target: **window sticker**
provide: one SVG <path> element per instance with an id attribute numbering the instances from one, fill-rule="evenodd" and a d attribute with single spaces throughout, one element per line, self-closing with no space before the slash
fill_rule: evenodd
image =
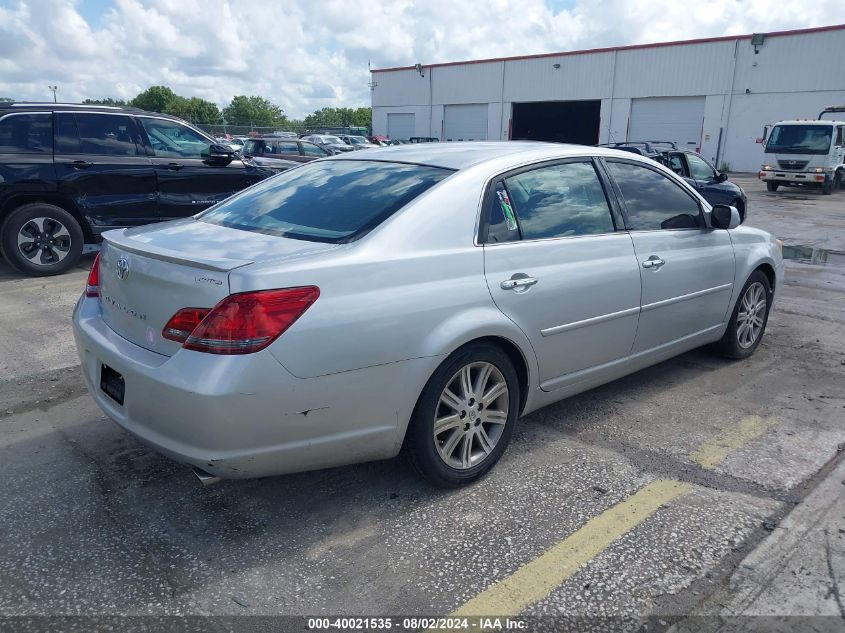
<path id="1" fill-rule="evenodd" d="M 512 231 L 517 229 L 517 223 L 512 208 L 508 194 L 506 190 L 503 189 L 496 192 L 499 199 L 503 214 L 506 220 L 507 229 Z"/>

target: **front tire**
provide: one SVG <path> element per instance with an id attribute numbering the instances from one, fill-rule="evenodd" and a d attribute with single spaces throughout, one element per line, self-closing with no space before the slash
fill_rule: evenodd
<path id="1" fill-rule="evenodd" d="M 510 359 L 499 347 L 485 343 L 472 343 L 456 351 L 435 371 L 420 395 L 407 431 L 404 449 L 414 469 L 423 477 L 436 486 L 451 488 L 467 484 L 480 478 L 492 468 L 502 455 L 510 440 L 519 412 L 520 395 L 518 377 Z"/>
<path id="2" fill-rule="evenodd" d="M 767 276 L 758 269 L 752 273 L 743 287 L 736 304 L 726 331 L 721 340 L 715 344 L 715 351 L 723 356 L 734 359 L 743 359 L 752 355 L 759 345 L 764 335 L 772 300 L 771 286 Z"/>
<path id="3" fill-rule="evenodd" d="M 78 262 L 83 250 L 84 236 L 81 228 L 73 216 L 59 207 L 44 203 L 30 203 L 22 206 L 12 212 L 5 220 L 0 228 L 0 251 L 11 266 L 21 273 L 32 276 L 46 276 L 59 274 L 68 270 Z"/>
<path id="4" fill-rule="evenodd" d="M 770 192 L 775 192 L 778 190 L 779 184 L 780 183 L 769 181 L 766 184 L 767 190 Z"/>

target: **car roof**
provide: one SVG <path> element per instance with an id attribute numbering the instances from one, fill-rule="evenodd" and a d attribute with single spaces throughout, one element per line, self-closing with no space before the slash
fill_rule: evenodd
<path id="1" fill-rule="evenodd" d="M 129 106 L 111 106 L 95 104 L 62 103 L 46 102 L 10 102 L 8 103 L 0 103 L 0 112 L 7 114 L 14 112 L 83 112 L 106 113 L 120 113 L 153 116 L 191 125 L 177 116 L 145 110 Z"/>
<path id="2" fill-rule="evenodd" d="M 591 146 L 528 141 L 460 141 L 454 142 L 409 144 L 367 150 L 365 157 L 358 152 L 334 156 L 326 160 L 376 160 L 422 164 L 451 169 L 462 169 L 501 158 L 511 157 L 515 159 L 536 160 L 564 158 L 571 156 L 611 156 L 627 158 L 636 158 L 636 154 L 607 148 L 599 148 Z"/>

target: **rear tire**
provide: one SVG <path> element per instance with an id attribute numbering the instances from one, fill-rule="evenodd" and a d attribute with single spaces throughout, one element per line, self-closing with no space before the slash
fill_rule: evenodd
<path id="1" fill-rule="evenodd" d="M 771 192 L 775 192 L 778 190 L 779 184 L 780 183 L 769 181 L 766 184 L 767 190 Z"/>
<path id="2" fill-rule="evenodd" d="M 9 264 L 18 271 L 29 276 L 46 276 L 60 274 L 77 264 L 82 253 L 84 242 L 84 236 L 80 225 L 70 213 L 54 205 L 39 202 L 24 205 L 10 213 L 0 228 L 0 251 Z"/>
<path id="3" fill-rule="evenodd" d="M 445 360 L 428 381 L 419 398 L 408 427 L 403 451 L 416 471 L 431 483 L 439 487 L 452 488 L 467 484 L 485 475 L 497 462 L 509 443 L 519 412 L 520 395 L 518 378 L 510 358 L 499 347 L 486 343 L 473 343 L 460 348 Z M 435 423 L 440 430 L 436 433 Z"/>
<path id="4" fill-rule="evenodd" d="M 739 295 L 726 331 L 721 340 L 713 346 L 715 352 L 728 358 L 735 359 L 743 359 L 749 357 L 757 349 L 764 335 L 772 300 L 772 292 L 768 278 L 761 270 L 756 270 L 749 277 Z"/>

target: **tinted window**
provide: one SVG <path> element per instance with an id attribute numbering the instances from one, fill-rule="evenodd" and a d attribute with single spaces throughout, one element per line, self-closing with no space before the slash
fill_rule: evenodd
<path id="1" fill-rule="evenodd" d="M 208 156 L 210 144 L 209 140 L 197 132 L 186 126 L 174 121 L 141 117 L 140 120 L 148 136 L 156 157 L 191 158 L 203 158 Z"/>
<path id="2" fill-rule="evenodd" d="M 374 227 L 428 189 L 449 175 L 452 171 L 433 167 L 364 161 L 317 161 L 279 175 L 233 197 L 198 216 L 203 221 L 239 229 L 314 241 L 339 242 L 354 239 Z"/>
<path id="3" fill-rule="evenodd" d="M 275 154 L 299 154 L 298 145 L 295 141 L 286 141 L 282 142 L 273 142 L 264 152 Z"/>
<path id="4" fill-rule="evenodd" d="M 621 191 L 626 206 L 629 223 L 633 230 L 649 230 L 695 228 L 703 228 L 704 224 L 697 202 L 676 183 L 666 176 L 654 170 L 638 165 L 608 161 L 610 171 Z"/>
<path id="5" fill-rule="evenodd" d="M 304 141 L 301 145 L 303 154 L 307 156 L 312 156 L 323 157 L 329 155 L 326 151 L 319 147 L 313 144 Z"/>
<path id="6" fill-rule="evenodd" d="M 716 176 L 714 168 L 701 158 L 693 154 L 688 154 L 687 159 L 690 171 L 691 177 L 697 180 L 702 180 L 707 181 L 714 180 Z"/>
<path id="7" fill-rule="evenodd" d="M 498 181 L 494 189 L 489 212 L 487 242 L 495 243 L 518 240 L 520 236 L 518 224 L 511 199 L 503 183 Z"/>
<path id="8" fill-rule="evenodd" d="M 605 233 L 615 231 L 608 204 L 601 184 L 591 162 L 580 162 L 555 165 L 524 172 L 506 179 L 505 183 L 514 205 L 519 221 L 523 240 Z"/>
<path id="9" fill-rule="evenodd" d="M 14 114 L 4 117 L 0 122 L 0 153 L 52 153 L 53 149 L 52 115 L 48 114 Z"/>
<path id="10" fill-rule="evenodd" d="M 139 153 L 135 140 L 135 131 L 130 117 L 120 115 L 76 114 L 66 113 L 56 115 L 58 120 L 57 131 L 60 151 L 71 153 L 78 153 L 98 155 L 109 155 L 132 156 Z"/>

